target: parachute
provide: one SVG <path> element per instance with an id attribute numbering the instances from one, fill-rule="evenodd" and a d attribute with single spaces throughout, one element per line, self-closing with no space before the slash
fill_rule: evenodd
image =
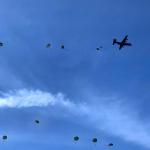
<path id="1" fill-rule="evenodd" d="M 78 135 L 77 137 L 76 135 L 74 138 L 74 141 L 78 141 L 79 139 Z"/>
<path id="2" fill-rule="evenodd" d="M 7 140 L 7 136 L 5 135 L 3 135 L 2 138 L 3 140 Z"/>
<path id="3" fill-rule="evenodd" d="M 49 43 L 45 46 L 48 48 L 52 47 L 51 46 L 51 44 Z"/>
<path id="4" fill-rule="evenodd" d="M 39 120 L 35 120 L 35 123 L 39 124 Z"/>
<path id="5" fill-rule="evenodd" d="M 113 143 L 109 143 L 108 146 L 111 146 L 109 147 L 113 146 Z"/>
<path id="6" fill-rule="evenodd" d="M 97 143 L 98 139 L 97 141 L 97 138 L 93 138 L 92 141 L 93 143 Z"/>
<path id="7" fill-rule="evenodd" d="M 0 47 L 4 46 L 3 45 L 2 41 L 1 43 L 0 41 Z"/>
<path id="8" fill-rule="evenodd" d="M 61 45 L 61 49 L 64 49 L 65 48 L 63 44 Z"/>

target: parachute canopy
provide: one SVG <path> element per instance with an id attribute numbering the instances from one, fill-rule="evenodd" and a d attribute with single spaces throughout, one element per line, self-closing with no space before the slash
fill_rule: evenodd
<path id="1" fill-rule="evenodd" d="M 61 49 L 64 49 L 65 48 L 63 44 L 61 45 Z"/>
<path id="2" fill-rule="evenodd" d="M 109 143 L 108 146 L 111 146 L 109 147 L 113 146 L 113 143 Z"/>
<path id="3" fill-rule="evenodd" d="M 45 46 L 48 48 L 52 47 L 51 46 L 51 44 L 49 43 Z"/>
<path id="4" fill-rule="evenodd" d="M 7 136 L 5 135 L 3 135 L 2 138 L 3 140 L 7 140 Z"/>
<path id="5" fill-rule="evenodd" d="M 92 141 L 94 143 L 96 143 L 98 141 L 97 138 L 93 138 Z"/>
<path id="6" fill-rule="evenodd" d="M 96 48 L 97 51 L 102 50 L 103 47 L 101 46 Z"/>
<path id="7" fill-rule="evenodd" d="M 74 138 L 74 141 L 78 141 L 79 139 L 78 135 L 77 137 L 76 135 Z"/>
<path id="8" fill-rule="evenodd" d="M 2 41 L 1 43 L 0 41 L 0 47 L 4 46 L 3 45 Z"/>
<path id="9" fill-rule="evenodd" d="M 35 123 L 39 124 L 39 120 L 35 120 Z"/>

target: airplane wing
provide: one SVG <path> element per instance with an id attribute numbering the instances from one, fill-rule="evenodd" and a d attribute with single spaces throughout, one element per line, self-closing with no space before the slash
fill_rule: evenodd
<path id="1" fill-rule="evenodd" d="M 132 46 L 132 44 L 130 43 L 124 43 L 124 45 L 128 46 Z"/>
<path id="2" fill-rule="evenodd" d="M 119 45 L 122 43 L 120 42 L 114 42 Z"/>
<path id="3" fill-rule="evenodd" d="M 128 35 L 126 35 L 122 41 L 122 43 L 123 43 L 127 42 L 128 38 Z"/>
<path id="4" fill-rule="evenodd" d="M 122 46 L 124 45 L 120 44 L 119 49 L 120 50 L 124 47 Z"/>

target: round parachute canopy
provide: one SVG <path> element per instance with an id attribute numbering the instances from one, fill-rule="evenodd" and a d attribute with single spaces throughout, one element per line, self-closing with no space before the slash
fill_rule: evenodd
<path id="1" fill-rule="evenodd" d="M 7 136 L 5 135 L 3 135 L 2 138 L 3 140 L 7 140 Z"/>
<path id="2" fill-rule="evenodd" d="M 0 47 L 4 46 L 3 45 L 2 41 L 1 43 L 0 41 Z"/>
<path id="3" fill-rule="evenodd" d="M 99 47 L 97 47 L 96 50 L 98 51 L 102 50 L 103 47 L 101 46 Z"/>
<path id="4" fill-rule="evenodd" d="M 35 120 L 35 123 L 39 124 L 39 120 Z"/>
<path id="5" fill-rule="evenodd" d="M 108 146 L 111 146 L 109 147 L 113 146 L 113 143 L 109 143 Z"/>
<path id="6" fill-rule="evenodd" d="M 93 143 L 97 143 L 97 138 L 93 138 L 92 141 Z"/>
<path id="7" fill-rule="evenodd" d="M 61 45 L 61 49 L 64 49 L 65 48 L 63 44 Z"/>
<path id="8" fill-rule="evenodd" d="M 74 141 L 78 141 L 79 139 L 78 135 L 77 137 L 76 135 L 74 138 Z"/>
<path id="9" fill-rule="evenodd" d="M 45 46 L 48 48 L 52 47 L 51 46 L 51 44 L 49 43 Z"/>

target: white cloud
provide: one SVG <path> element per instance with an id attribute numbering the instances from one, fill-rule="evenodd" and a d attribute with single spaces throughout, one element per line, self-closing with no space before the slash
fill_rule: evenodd
<path id="1" fill-rule="evenodd" d="M 92 108 L 93 112 L 94 115 L 89 114 L 89 117 L 92 123 L 97 125 L 96 128 L 104 131 L 115 136 L 120 137 L 120 138 L 129 142 L 132 142 L 145 147 L 150 148 L 149 142 L 150 140 L 150 132 L 149 130 L 150 126 L 149 124 L 142 121 L 140 119 L 136 113 L 133 111 L 137 111 L 136 110 L 132 110 L 128 108 L 127 109 L 124 105 L 122 106 L 114 104 L 110 106 L 104 105 L 104 104 L 99 107 L 96 107 L 98 106 Z"/>
<path id="2" fill-rule="evenodd" d="M 24 89 L 24 90 L 15 91 L 15 92 L 4 93 L 2 98 L 1 96 L 0 101 L 0 107 L 20 108 L 25 107 L 32 107 L 59 106 L 63 107 L 67 110 L 70 115 L 78 115 L 79 117 L 86 116 L 88 123 L 95 124 L 95 128 L 99 130 L 103 130 L 108 133 L 121 138 L 124 140 L 136 143 L 137 144 L 142 145 L 145 147 L 150 148 L 149 144 L 150 138 L 150 133 L 149 128 L 150 126 L 142 121 L 138 118 L 138 114 L 137 110 L 133 110 L 127 107 L 123 104 L 119 103 L 113 97 L 113 101 L 110 105 L 110 103 L 105 104 L 102 100 L 97 103 L 96 105 L 94 104 L 90 104 L 76 103 L 68 99 L 61 93 L 59 93 L 55 95 L 48 92 L 44 92 L 39 90 L 28 90 Z"/>
<path id="3" fill-rule="evenodd" d="M 86 114 L 88 110 L 85 104 L 76 104 L 64 96 L 64 94 L 60 93 L 55 94 L 57 95 L 52 94 L 49 92 L 45 92 L 38 90 L 31 90 L 21 89 L 23 90 L 11 91 L 7 93 L 0 93 L 4 96 L 0 97 L 0 107 L 18 108 L 29 107 L 39 107 L 54 106 L 58 106 L 66 108 L 71 114 L 73 113 L 77 113 Z"/>
<path id="4" fill-rule="evenodd" d="M 62 105 L 67 106 L 72 105 L 66 100 L 65 102 L 63 94 L 59 93 L 56 95 L 52 95 L 51 93 L 45 92 L 38 90 L 32 91 L 34 90 L 28 90 L 24 89 L 22 90 L 15 91 L 11 91 L 8 93 L 3 93 L 3 97 L 0 98 L 0 107 L 20 108 L 23 107 L 36 107 L 34 106 L 42 107 L 50 105 L 52 105 L 52 106 L 59 102 Z"/>

